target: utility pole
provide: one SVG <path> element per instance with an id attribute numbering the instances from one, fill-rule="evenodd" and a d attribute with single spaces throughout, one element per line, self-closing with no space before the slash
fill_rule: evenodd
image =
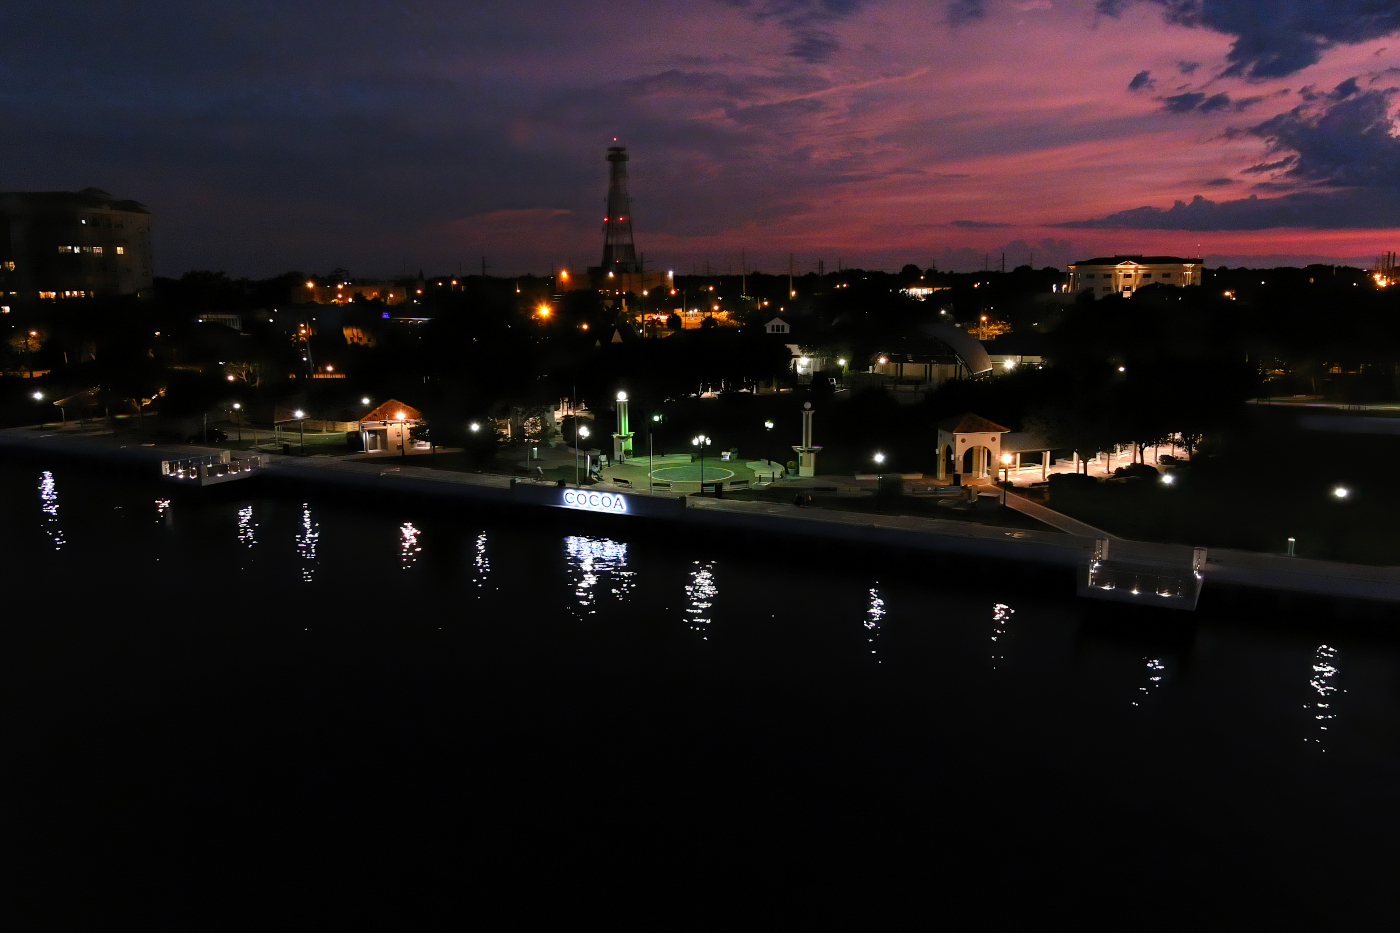
<path id="1" fill-rule="evenodd" d="M 485 256 L 481 256 L 481 274 L 484 279 L 486 276 L 487 265 Z"/>
<path id="2" fill-rule="evenodd" d="M 794 256 L 791 252 L 789 258 L 789 292 L 788 299 L 790 300 L 794 297 L 793 280 Z"/>

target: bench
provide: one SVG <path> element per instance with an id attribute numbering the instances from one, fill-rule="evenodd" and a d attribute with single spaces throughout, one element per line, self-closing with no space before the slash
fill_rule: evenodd
<path id="1" fill-rule="evenodd" d="M 672 489 L 672 483 L 668 482 L 657 481 L 652 484 L 654 489 Z"/>
<path id="2" fill-rule="evenodd" d="M 626 478 L 615 477 L 611 481 L 616 485 L 630 488 L 632 484 Z"/>

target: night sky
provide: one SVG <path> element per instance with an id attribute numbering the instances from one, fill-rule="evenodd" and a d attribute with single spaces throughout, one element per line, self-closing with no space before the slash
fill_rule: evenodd
<path id="1" fill-rule="evenodd" d="M 907 262 L 968 270 L 990 263 L 1051 265 L 1111 252 L 1205 254 L 1209 263 L 1270 265 L 1326 258 L 1362 263 L 1400 244 L 1400 146 L 1392 132 L 1400 80 L 1400 0 L 615 0 L 611 2 L 247 2 L 5 2 L 0 8 L 0 190 L 100 188 L 152 206 L 158 274 L 204 267 L 253 276 L 344 267 L 357 276 L 478 270 L 482 253 L 496 275 L 598 263 L 608 147 L 616 136 L 630 148 L 637 242 L 653 267 L 738 269 L 742 247 L 752 267 L 784 272 L 791 251 L 801 272 L 824 263 L 894 268 Z"/>

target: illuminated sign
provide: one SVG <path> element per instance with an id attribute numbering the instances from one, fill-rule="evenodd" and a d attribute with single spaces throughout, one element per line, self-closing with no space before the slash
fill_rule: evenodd
<path id="1" fill-rule="evenodd" d="M 584 490 L 566 489 L 563 494 L 563 504 L 567 507 L 597 511 L 626 513 L 627 509 L 625 498 L 618 494 Z"/>

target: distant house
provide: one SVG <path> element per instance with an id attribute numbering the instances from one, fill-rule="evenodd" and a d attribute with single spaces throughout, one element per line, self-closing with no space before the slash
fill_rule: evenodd
<path id="1" fill-rule="evenodd" d="M 1091 292 L 1096 298 L 1116 294 L 1130 297 L 1135 290 L 1151 284 L 1164 284 L 1182 287 L 1203 284 L 1203 260 L 1199 258 L 1184 258 L 1168 256 L 1149 256 L 1134 255 L 1095 258 L 1069 265 L 1069 291 L 1076 294 L 1085 291 Z"/>
<path id="2" fill-rule="evenodd" d="M 789 324 L 779 317 L 776 317 L 765 324 L 766 333 L 771 334 L 786 334 L 790 333 L 790 328 Z"/>

